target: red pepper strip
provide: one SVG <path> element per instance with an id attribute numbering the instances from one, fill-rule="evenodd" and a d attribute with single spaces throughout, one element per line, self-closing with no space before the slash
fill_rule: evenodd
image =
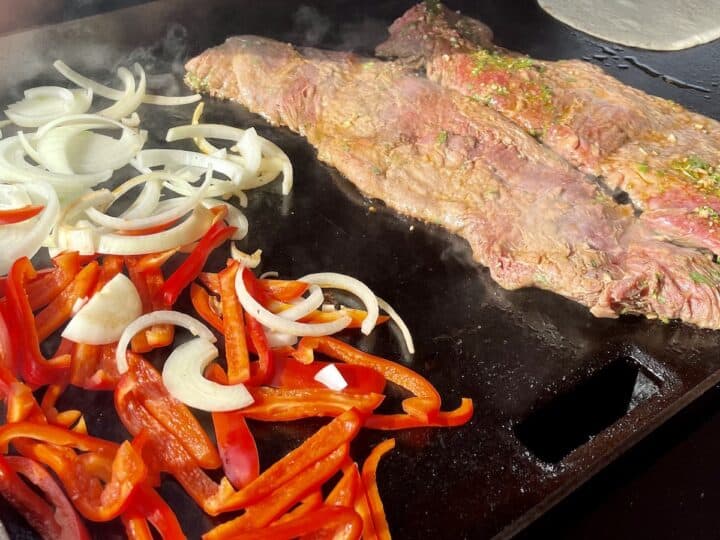
<path id="1" fill-rule="evenodd" d="M 100 268 L 97 262 L 93 261 L 87 265 L 76 275 L 71 284 L 67 287 L 41 311 L 35 316 L 35 324 L 40 342 L 44 340 L 71 318 L 74 305 L 77 301 L 90 295 L 94 288 L 100 273 Z"/>
<path id="2" fill-rule="evenodd" d="M 85 382 L 97 371 L 101 353 L 101 347 L 94 345 L 78 343 L 73 347 L 72 358 L 72 364 L 70 376 L 70 381 L 73 385 L 83 387 Z"/>
<path id="3" fill-rule="evenodd" d="M 352 440 L 357 434 L 363 422 L 361 414 L 352 409 L 345 412 L 321 428 L 298 447 L 264 471 L 255 481 L 231 496 L 224 503 L 222 509 L 226 511 L 239 509 L 259 501 L 267 496 L 289 480 L 338 448 Z"/>
<path id="4" fill-rule="evenodd" d="M 159 268 L 149 268 L 141 272 L 139 267 L 142 257 L 126 257 L 125 261 L 130 278 L 135 286 L 142 301 L 143 313 L 166 308 L 159 293 L 164 283 L 162 272 Z M 171 344 L 174 338 L 174 325 L 155 325 L 135 335 L 131 341 L 132 352 L 141 353 L 148 352 L 153 349 Z"/>
<path id="5" fill-rule="evenodd" d="M 356 466 L 355 473 L 357 476 L 358 488 L 353 506 L 354 509 L 362 519 L 363 525 L 363 540 L 377 540 L 378 536 L 373 519 L 372 512 L 366 490 L 359 471 L 358 471 Z"/>
<path id="6" fill-rule="evenodd" d="M 246 507 L 245 513 L 239 517 L 224 523 L 213 529 L 203 536 L 203 540 L 220 540 L 230 538 L 244 537 L 244 532 L 264 528 L 291 508 L 309 494 L 318 489 L 339 470 L 349 451 L 349 444 L 343 444 L 300 472 L 288 481 L 280 486 L 263 499 Z"/>
<path id="7" fill-rule="evenodd" d="M 77 252 L 64 252 L 54 257 L 53 262 L 54 268 L 36 279 L 26 284 L 26 290 L 32 310 L 35 311 L 43 307 L 49 303 L 67 287 L 81 268 L 80 259 Z"/>
<path id="8" fill-rule="evenodd" d="M 213 515 L 220 513 L 221 503 L 235 492 L 227 481 L 221 482 L 219 486 L 205 474 L 175 435 L 169 432 L 134 398 L 132 391 L 136 385 L 126 374 L 119 382 L 115 391 L 115 407 L 121 421 L 131 434 L 137 435 L 143 430 L 147 430 L 148 438 L 147 446 L 149 451 L 158 461 L 164 470 L 170 473 L 182 485 L 185 490 L 206 513 Z"/>
<path id="9" fill-rule="evenodd" d="M 18 475 L 3 456 L 0 456 L 0 495 L 12 505 L 27 521 L 34 530 L 45 540 L 53 540 L 62 536 L 62 526 L 55 518 L 55 512 L 47 502 L 30 488 Z"/>
<path id="10" fill-rule="evenodd" d="M 217 273 L 203 272 L 198 276 L 198 278 L 204 287 L 205 286 L 213 295 L 220 296 L 220 281 Z"/>
<path id="11" fill-rule="evenodd" d="M 190 289 L 190 296 L 193 306 L 202 319 L 204 320 L 219 332 L 223 333 L 223 322 L 221 318 L 210 305 L 210 297 L 205 288 L 204 288 L 196 283 L 192 283 Z"/>
<path id="12" fill-rule="evenodd" d="M 60 528 L 59 535 L 52 537 L 60 540 L 85 540 L 91 537 L 74 508 L 60 487 L 47 470 L 38 463 L 28 458 L 17 456 L 7 456 L 3 459 L 15 472 L 24 477 L 43 492 L 46 498 L 54 507 L 54 519 Z"/>
<path id="13" fill-rule="evenodd" d="M 58 415 L 58 412 L 55 406 L 57 401 L 65 389 L 65 385 L 54 384 L 47 387 L 41 401 L 40 406 L 45 416 L 50 423 L 56 423 L 55 421 Z M 78 411 L 77 417 L 79 417 L 81 413 Z"/>
<path id="14" fill-rule="evenodd" d="M 355 394 L 342 391 L 338 392 L 325 388 L 305 388 L 293 389 L 262 387 L 247 387 L 254 399 L 254 403 L 241 410 L 247 418 L 264 421 L 292 421 L 309 417 L 324 416 L 337 416 L 350 409 L 354 408 L 363 413 L 369 414 L 382 403 L 385 395 L 372 393 L 364 394 Z"/>
<path id="15" fill-rule="evenodd" d="M 283 280 L 273 279 L 259 279 L 259 285 L 265 294 L 280 302 L 290 302 L 300 297 L 308 288 L 310 284 L 300 281 Z"/>
<path id="16" fill-rule="evenodd" d="M 148 522 L 142 514 L 129 511 L 125 511 L 121 516 L 121 518 L 128 540 L 154 540 Z"/>
<path id="17" fill-rule="evenodd" d="M 317 509 L 323 505 L 323 498 L 321 490 L 317 489 L 301 500 L 296 506 L 274 521 L 274 523 L 281 523 L 296 519 L 309 513 Z"/>
<path id="18" fill-rule="evenodd" d="M 137 261 L 137 271 L 144 272 L 151 269 L 158 269 L 168 261 L 172 256 L 178 252 L 179 248 L 174 248 L 165 251 L 143 255 Z"/>
<path id="19" fill-rule="evenodd" d="M 22 207 L 11 209 L 6 209 L 0 210 L 0 225 L 5 225 L 17 223 L 24 221 L 36 216 L 44 209 L 44 205 L 27 205 Z"/>
<path id="20" fill-rule="evenodd" d="M 132 515 L 141 515 L 150 522 L 164 540 L 178 540 L 186 538 L 183 532 L 175 514 L 167 504 L 157 492 L 146 485 L 140 485 L 132 495 L 128 511 Z"/>
<path id="21" fill-rule="evenodd" d="M 24 381 L 34 387 L 66 380 L 70 365 L 70 356 L 63 356 L 49 361 L 45 360 L 40 351 L 39 340 L 35 327 L 35 319 L 24 288 L 27 281 L 34 278 L 36 273 L 27 256 L 16 260 L 11 268 L 6 285 L 6 302 L 3 306 L 3 315 L 7 326 L 13 361 L 16 367 L 15 373 L 20 374 Z"/>
<path id="22" fill-rule="evenodd" d="M 395 447 L 395 439 L 388 439 L 375 446 L 364 463 L 362 469 L 362 479 L 371 509 L 372 517 L 377 535 L 380 540 L 390 540 L 390 533 L 382 502 L 377 484 L 377 467 L 382 456 Z"/>
<path id="23" fill-rule="evenodd" d="M 264 329 L 260 323 L 249 314 L 246 313 L 246 322 L 253 348 L 258 355 L 258 361 L 251 363 L 251 377 L 246 384 L 259 386 L 265 384 L 273 376 L 274 370 L 274 357 L 269 347 Z"/>
<path id="24" fill-rule="evenodd" d="M 343 466 L 343 475 L 334 487 L 325 500 L 325 504 L 333 506 L 343 506 L 352 508 L 361 485 L 360 477 L 357 465 L 354 461 Z"/>
<path id="25" fill-rule="evenodd" d="M 181 443 L 202 468 L 213 469 L 220 467 L 222 463 L 213 443 L 196 418 L 184 404 L 170 395 L 162 382 L 161 374 L 150 364 L 140 358 L 132 358 L 128 357 L 129 371 L 136 385 L 133 391 L 134 396 L 145 409 L 169 432 L 177 436 Z"/>
<path id="26" fill-rule="evenodd" d="M 430 382 L 417 373 L 402 365 L 383 358 L 366 353 L 347 344 L 335 338 L 325 336 L 323 337 L 306 337 L 301 340 L 297 348 L 296 359 L 302 362 L 312 357 L 314 350 L 332 358 L 351 364 L 369 367 L 378 371 L 388 380 L 411 392 L 414 396 L 403 400 L 402 405 L 403 410 L 410 415 L 427 424 L 432 421 L 439 411 L 441 403 L 440 395 Z"/>
<path id="27" fill-rule="evenodd" d="M 370 429 L 387 430 L 394 430 L 427 427 L 455 427 L 463 425 L 470 421 L 474 412 L 473 401 L 469 398 L 461 398 L 461 404 L 454 410 L 445 412 L 441 411 L 435 415 L 429 423 L 425 423 L 412 416 L 404 414 L 372 415 L 366 420 L 365 427 Z"/>
<path id="28" fill-rule="evenodd" d="M 36 400 L 30 388 L 26 385 L 20 382 L 13 382 L 9 387 L 6 397 L 6 423 L 16 423 L 26 421 L 41 423 L 46 423 L 45 415 Z"/>
<path id="29" fill-rule="evenodd" d="M 136 487 L 144 482 L 147 477 L 147 469 L 141 457 L 129 442 L 125 441 L 120 446 L 112 459 L 108 456 L 97 453 L 87 453 L 78 455 L 68 448 L 59 448 L 44 444 L 21 445 L 23 454 L 29 455 L 50 467 L 60 480 L 78 511 L 86 518 L 92 521 L 108 521 L 120 515 L 126 508 L 130 497 Z"/>
<path id="30" fill-rule="evenodd" d="M 265 528 L 248 531 L 243 531 L 241 538 L 245 540 L 286 540 L 290 538 L 306 537 L 312 533 L 316 533 L 312 538 L 332 538 L 336 540 L 356 540 L 360 538 L 362 531 L 362 522 L 359 516 L 351 509 L 334 506 L 324 506 L 317 510 L 294 520 L 269 526 Z M 236 538 L 240 537 L 222 536 L 217 539 Z M 205 534 L 204 539 L 214 538 Z"/>
<path id="31" fill-rule="evenodd" d="M 316 373 L 332 363 L 317 360 L 310 364 L 302 364 L 293 358 L 275 354 L 274 359 L 275 370 L 273 379 L 268 383 L 272 386 L 284 388 L 326 388 L 326 386 L 314 379 Z M 343 392 L 374 393 L 380 394 L 384 392 L 386 382 L 384 377 L 375 370 L 364 366 L 341 363 L 334 363 L 348 385 Z"/>
<path id="32" fill-rule="evenodd" d="M 168 279 L 165 283 L 162 290 L 162 297 L 166 305 L 173 306 L 180 294 L 201 272 L 211 252 L 218 247 L 234 234 L 237 229 L 226 225 L 221 219 L 211 226 L 199 242 L 197 246 L 188 257 Z"/>
<path id="33" fill-rule="evenodd" d="M 232 263 L 219 274 L 223 315 L 223 333 L 225 337 L 226 360 L 228 380 L 230 384 L 245 383 L 250 377 L 250 363 L 245 330 L 244 313 L 235 290 L 235 279 L 239 267 L 237 263 Z"/>
<path id="34" fill-rule="evenodd" d="M 212 413 L 212 417 L 218 449 L 223 465 L 224 473 L 230 482 L 237 490 L 249 484 L 258 477 L 260 468 L 258 450 L 253 436 L 243 415 L 243 411 L 233 411 L 231 412 L 220 412 Z"/>
<path id="35" fill-rule="evenodd" d="M 119 448 L 116 443 L 97 438 L 76 433 L 60 427 L 34 422 L 23 421 L 0 426 L 0 445 L 9 443 L 18 438 L 26 438 L 64 447 L 72 447 L 85 452 L 94 452 L 106 456 L 113 456 Z"/>

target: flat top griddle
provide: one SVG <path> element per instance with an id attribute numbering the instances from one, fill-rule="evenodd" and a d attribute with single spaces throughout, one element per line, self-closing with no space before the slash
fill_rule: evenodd
<path id="1" fill-rule="evenodd" d="M 275 185 L 250 193 L 250 233 L 242 247 L 264 249 L 263 267 L 291 277 L 322 270 L 350 273 L 365 281 L 402 314 L 416 337 L 417 354 L 408 359 L 388 327 L 358 342 L 360 346 L 405 361 L 435 383 L 449 409 L 464 395 L 474 398 L 477 413 L 470 424 L 457 430 L 424 429 L 397 433 L 398 447 L 381 465 L 379 481 L 391 529 L 396 538 L 510 538 L 720 380 L 720 333 L 626 316 L 618 320 L 594 319 L 585 308 L 540 290 L 505 291 L 494 284 L 486 270 L 472 262 L 467 244 L 438 228 L 399 216 L 376 201 L 367 200 L 343 177 L 317 160 L 314 150 L 301 138 L 284 129 L 275 129 L 237 105 L 208 100 L 205 120 L 253 126 L 288 152 L 297 172 L 295 190 L 284 199 Z M 263 3 L 208 0 L 200 7 L 191 0 L 170 0 L 0 38 L 0 95 L 5 103 L 17 98 L 26 87 L 60 81 L 49 66 L 58 56 L 77 68 L 110 81 L 109 68 L 135 61 L 143 63 L 158 85 L 176 89 L 185 59 L 235 34 L 253 33 L 305 45 L 370 52 L 385 35 L 386 26 L 412 4 L 395 0 L 376 5 L 347 1 L 294 3 L 272 0 Z M 539 58 L 581 58 L 601 64 L 619 79 L 718 119 L 718 44 L 675 53 L 635 52 L 580 35 L 543 14 L 533 2 L 492 3 L 449 2 L 450 6 L 482 19 L 495 30 L 497 43 Z M 60 404 L 96 412 L 87 416 L 89 432 L 112 439 L 126 436 L 114 418 L 111 394 L 69 391 Z M 265 464 L 281 456 L 321 424 L 315 421 L 286 424 L 252 424 Z M 212 524 L 174 482 L 166 480 L 161 491 L 178 512 L 189 538 L 196 538 Z M 152 136 L 147 147 L 158 145 L 166 127 L 188 121 L 192 108 L 166 110 L 147 106 L 140 113 Z M 365 430 L 352 450 L 359 459 L 385 435 Z M 15 534 L 27 534 L 26 525 L 5 505 L 0 516 Z M 116 525 L 93 525 L 95 536 L 109 539 L 123 533 Z M 220 268 L 225 253 L 209 263 Z M 186 297 L 180 307 L 190 310 Z"/>

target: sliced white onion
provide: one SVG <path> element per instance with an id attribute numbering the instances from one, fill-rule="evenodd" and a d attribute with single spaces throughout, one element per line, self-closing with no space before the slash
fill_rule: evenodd
<path id="1" fill-rule="evenodd" d="M 294 335 L 287 334 L 276 332 L 266 329 L 265 332 L 267 341 L 270 348 L 275 348 L 293 346 L 298 342 L 298 337 Z"/>
<path id="2" fill-rule="evenodd" d="M 235 146 L 244 158 L 245 164 L 250 174 L 256 175 L 260 167 L 262 158 L 261 143 L 261 139 L 257 134 L 255 128 L 253 127 L 247 129 Z"/>
<path id="3" fill-rule="evenodd" d="M 188 341 L 178 347 L 170 354 L 165 363 L 162 372 L 163 382 L 169 393 L 178 400 L 191 407 L 210 412 L 216 412 L 237 410 L 251 405 L 255 400 L 243 384 L 222 385 L 207 379 L 203 376 L 204 370 L 218 355 L 218 349 L 208 340 L 199 337 Z"/>
<path id="4" fill-rule="evenodd" d="M 186 314 L 175 311 L 162 310 L 148 313 L 137 318 L 127 326 L 120 337 L 116 351 L 116 363 L 119 374 L 125 373 L 128 369 L 126 354 L 128 345 L 134 336 L 141 331 L 158 324 L 171 324 L 185 328 L 191 332 L 194 336 L 198 336 L 213 343 L 217 340 L 208 327 L 198 320 Z"/>
<path id="5" fill-rule="evenodd" d="M 247 171 L 241 166 L 231 161 L 196 152 L 172 149 L 150 149 L 139 152 L 136 158 L 136 162 L 139 167 L 146 167 L 150 168 L 162 166 L 172 170 L 182 167 L 197 167 L 206 170 L 210 168 L 226 176 L 237 184 L 241 184 L 243 179 L 247 178 Z"/>
<path id="6" fill-rule="evenodd" d="M 276 271 L 268 271 L 261 274 L 258 279 L 263 279 L 278 278 L 280 274 Z"/>
<path id="7" fill-rule="evenodd" d="M 237 145 L 244 138 L 246 130 L 220 124 L 190 124 L 192 125 L 176 126 L 167 131 L 166 141 L 171 142 L 183 139 L 193 138 L 203 152 L 211 154 L 219 150 L 207 141 L 205 137 L 234 141 Z M 256 139 L 252 136 L 248 140 L 251 145 L 259 140 L 261 153 L 264 158 L 263 163 L 269 160 L 273 160 L 271 168 L 283 173 L 282 193 L 286 195 L 291 192 L 293 181 L 293 169 L 289 158 L 277 145 L 266 139 L 255 134 Z M 259 187 L 277 178 L 277 172 L 272 175 L 260 175 L 247 179 L 244 188 L 249 189 Z M 245 155 L 238 156 L 230 154 L 228 159 L 244 165 L 248 170 L 254 170 L 256 174 L 259 169 L 253 169 L 254 163 Z M 252 151 L 252 160 L 256 159 L 256 153 Z M 198 117 L 198 109 L 196 109 L 195 117 Z M 262 162 L 258 167 L 262 170 Z M 246 151 L 252 150 L 248 147 Z"/>
<path id="8" fill-rule="evenodd" d="M 346 388 L 348 384 L 334 363 L 331 363 L 321 369 L 315 374 L 314 379 L 334 391 L 341 391 Z"/>
<path id="9" fill-rule="evenodd" d="M 32 205 L 32 200 L 28 194 L 23 184 L 12 184 L 4 183 L 0 185 L 0 209 L 7 210 L 21 208 L 27 206 Z"/>
<path id="10" fill-rule="evenodd" d="M 286 319 L 294 321 L 306 316 L 322 305 L 324 298 L 321 287 L 314 285 L 310 285 L 309 290 L 309 295 L 297 302 L 291 307 L 278 313 L 279 316 Z"/>
<path id="11" fill-rule="evenodd" d="M 57 192 L 59 196 L 74 194 L 107 180 L 112 176 L 113 170 L 106 170 L 93 174 L 64 174 L 54 173 L 38 166 L 32 165 L 25 160 L 26 154 L 17 137 L 13 136 L 0 140 L 0 177 L 13 181 L 23 181 L 31 182 L 36 180 L 48 182 Z"/>
<path id="12" fill-rule="evenodd" d="M 205 181 L 193 197 L 183 197 L 167 200 L 177 204 L 173 204 L 166 211 L 156 213 L 150 216 L 131 219 L 124 217 L 116 217 L 108 215 L 100 211 L 93 207 L 87 209 L 86 214 L 92 221 L 101 226 L 121 231 L 132 231 L 144 229 L 161 225 L 178 220 L 190 212 L 198 205 L 202 198 L 204 193 L 208 186 L 211 178 L 211 171 L 208 171 Z"/>
<path id="13" fill-rule="evenodd" d="M 186 220 L 171 228 L 157 233 L 133 236 L 110 233 L 100 234 L 98 240 L 96 252 L 102 254 L 129 255 L 139 255 L 163 251 L 194 242 L 204 235 L 212 224 L 213 216 L 212 212 L 199 205 L 195 209 Z M 65 249 L 72 249 L 70 246 Z"/>
<path id="14" fill-rule="evenodd" d="M 414 355 L 415 349 L 413 339 L 410 331 L 406 324 L 397 312 L 392 307 L 392 306 L 382 299 L 377 296 L 378 307 L 390 316 L 391 320 L 396 324 L 400 331 L 404 340 L 409 353 Z"/>
<path id="15" fill-rule="evenodd" d="M 243 308 L 261 323 L 273 331 L 298 336 L 322 336 L 334 334 L 347 327 L 351 321 L 350 316 L 344 315 L 333 321 L 324 323 L 303 323 L 291 321 L 272 313 L 260 304 L 250 295 L 245 286 L 242 276 L 244 270 L 242 266 L 237 273 L 235 284 L 236 292 Z"/>
<path id="16" fill-rule="evenodd" d="M 161 180 L 148 180 L 140 193 L 130 206 L 120 215 L 127 220 L 146 217 L 153 213 L 158 206 L 162 192 Z M 112 193 L 116 194 L 117 190 Z"/>
<path id="17" fill-rule="evenodd" d="M 6 274 L 16 259 L 25 256 L 32 258 L 39 250 L 50 233 L 57 220 L 60 208 L 58 198 L 53 188 L 46 183 L 38 181 L 23 183 L 24 188 L 34 203 L 43 204 L 44 208 L 37 216 L 19 223 L 0 226 L 0 274 Z"/>
<path id="18" fill-rule="evenodd" d="M 327 272 L 321 273 L 310 274 L 298 279 L 301 281 L 317 285 L 324 288 L 333 288 L 349 292 L 356 296 L 364 303 L 367 314 L 362 323 L 361 330 L 363 334 L 368 335 L 372 331 L 376 324 L 379 313 L 377 298 L 373 292 L 363 283 L 359 280 L 350 276 L 338 273 Z"/>
<path id="19" fill-rule="evenodd" d="M 75 314 L 61 334 L 65 338 L 77 343 L 84 343 L 94 345 L 101 345 L 115 342 L 120 339 L 126 327 L 142 314 L 142 303 L 136 287 L 128 277 L 120 273 L 115 276 L 109 281 Z"/>
<path id="20" fill-rule="evenodd" d="M 57 60 L 53 65 L 64 77 L 81 87 L 92 90 L 95 94 L 113 100 L 120 100 L 123 96 L 123 92 L 103 85 L 84 76 L 73 70 L 60 60 Z M 193 103 L 199 101 L 202 97 L 198 94 L 186 96 L 180 96 L 176 97 L 145 94 L 143 98 L 143 103 L 168 106 L 175 106 Z"/>
<path id="21" fill-rule="evenodd" d="M 260 264 L 261 260 L 262 250 L 258 249 L 251 254 L 246 253 L 237 248 L 234 242 L 231 245 L 231 257 L 235 260 L 239 262 L 244 266 L 248 268 L 254 269 Z"/>
<path id="22" fill-rule="evenodd" d="M 86 296 L 81 298 L 77 298 L 75 302 L 73 304 L 71 311 L 72 315 L 76 315 L 84 305 L 88 302 L 89 298 Z"/>
<path id="23" fill-rule="evenodd" d="M 117 72 L 118 77 L 122 80 L 125 86 L 124 96 L 114 104 L 98 113 L 109 118 L 118 119 L 127 117 L 136 111 L 142 102 L 146 91 L 146 76 L 144 71 L 140 65 L 135 63 L 134 67 L 139 76 L 139 82 L 136 90 L 135 80 L 131 72 L 123 67 L 119 68 Z"/>
<path id="24" fill-rule="evenodd" d="M 83 90 L 72 91 L 61 87 L 49 86 L 30 88 L 24 92 L 24 99 L 9 105 L 5 112 L 6 116 L 15 124 L 22 127 L 38 127 L 63 115 L 70 114 L 84 113 L 89 109 L 92 101 L 92 92 Z"/>

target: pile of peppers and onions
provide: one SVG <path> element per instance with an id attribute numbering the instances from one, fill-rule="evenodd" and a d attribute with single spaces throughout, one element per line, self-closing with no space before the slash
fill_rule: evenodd
<path id="1" fill-rule="evenodd" d="M 230 240 L 238 237 L 238 219 L 227 202 L 203 198 L 200 189 L 176 181 L 174 189 L 187 189 L 194 202 L 204 205 L 204 232 L 187 245 L 176 245 L 159 252 L 98 254 L 89 248 L 80 252 L 57 245 L 49 268 L 36 268 L 28 255 L 4 261 L 8 273 L 0 279 L 0 393 L 6 414 L 0 430 L 0 493 L 43 539 L 90 539 L 86 523 L 119 520 L 130 539 L 185 538 L 177 516 L 157 490 L 164 478 L 172 477 L 208 516 L 231 516 L 204 534 L 203 539 L 255 538 L 276 539 L 314 535 L 350 539 L 390 538 L 377 479 L 379 461 L 396 443 L 391 437 L 374 447 L 362 464 L 352 457 L 351 444 L 362 428 L 388 431 L 424 427 L 451 427 L 466 424 L 473 414 L 472 401 L 464 397 L 457 408 L 443 411 L 440 395 L 430 382 L 404 365 L 367 353 L 330 334 L 355 327 L 366 334 L 389 318 L 378 314 L 378 304 L 398 323 L 411 348 L 410 333 L 393 310 L 352 277 L 335 274 L 310 274 L 305 281 L 258 277 L 251 268 L 260 256 L 235 253 L 218 273 L 204 271 L 211 253 L 225 251 Z M 61 65 L 57 68 L 88 93 L 43 87 L 30 92 L 7 115 L 20 125 L 41 127 L 60 120 L 32 115 L 32 99 L 54 99 L 65 113 L 80 114 L 89 108 L 94 92 L 117 102 L 99 113 L 120 119 L 133 112 L 142 101 L 157 104 L 190 103 L 187 99 L 146 95 L 144 71 L 137 86 L 128 70 L 118 72 L 127 89 L 122 92 L 98 85 Z M 279 151 L 269 142 L 235 128 L 207 124 L 170 131 L 167 139 L 195 137 L 198 148 L 222 168 L 225 154 L 202 137 L 235 138 L 249 150 L 235 162 L 261 172 L 248 186 L 260 185 L 279 173 L 273 169 L 264 177 L 258 161 Z M 329 417 L 328 423 L 279 460 L 262 470 L 251 422 L 287 422 L 313 417 Z M 105 440 L 89 433 L 86 418 L 93 410 L 59 410 L 62 394 L 72 386 L 91 392 L 113 392 L 115 413 L 129 435 L 122 441 Z M 44 206 L 10 184 L 0 195 L 11 203 L 0 207 L 0 234 L 24 223 L 41 223 L 52 203 L 58 215 L 67 216 L 62 193 L 48 195 Z M 347 289 L 359 297 L 366 310 L 326 307 L 321 287 Z M 406 393 L 397 413 L 377 413 L 390 384 Z M 129 245 L 123 234 L 159 234 L 175 226 L 176 220 L 114 236 L 115 245 Z M 220 193 L 238 179 L 216 180 L 208 169 L 203 186 Z M 213 431 L 205 431 L 189 405 L 211 412 Z M 176 324 L 187 327 L 196 337 L 175 346 Z M 92 192 L 74 205 L 82 211 L 107 195 Z M 195 313 L 180 313 L 173 308 L 183 294 L 189 296 Z M 86 224 L 68 224 L 70 247 L 83 235 Z M 158 216 L 188 204 L 181 200 L 159 207 Z M 272 157 L 275 168 L 288 176 L 288 162 Z M 117 221 L 96 209 L 94 218 L 105 224 Z M 41 172 L 51 181 L 62 179 L 62 173 Z M 226 355 L 220 360 L 214 344 L 219 340 Z M 44 229 L 37 227 L 32 241 L 37 244 Z M 161 154 L 146 154 L 146 165 Z M 29 153 L 39 150 L 23 139 Z M 0 160 L 11 173 L 16 165 Z M 99 119 L 87 117 L 85 129 Z M 151 352 L 164 366 L 148 360 Z"/>

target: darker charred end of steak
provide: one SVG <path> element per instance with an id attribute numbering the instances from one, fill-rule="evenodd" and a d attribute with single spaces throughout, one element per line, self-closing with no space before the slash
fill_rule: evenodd
<path id="1" fill-rule="evenodd" d="M 426 1 L 413 6 L 390 26 L 388 39 L 376 48 L 376 55 L 386 58 L 396 58 L 422 65 L 424 59 L 440 54 L 466 50 L 475 50 L 479 47 L 484 48 L 493 48 L 493 34 L 491 29 L 480 21 L 460 14 L 449 9 L 438 1 Z"/>

